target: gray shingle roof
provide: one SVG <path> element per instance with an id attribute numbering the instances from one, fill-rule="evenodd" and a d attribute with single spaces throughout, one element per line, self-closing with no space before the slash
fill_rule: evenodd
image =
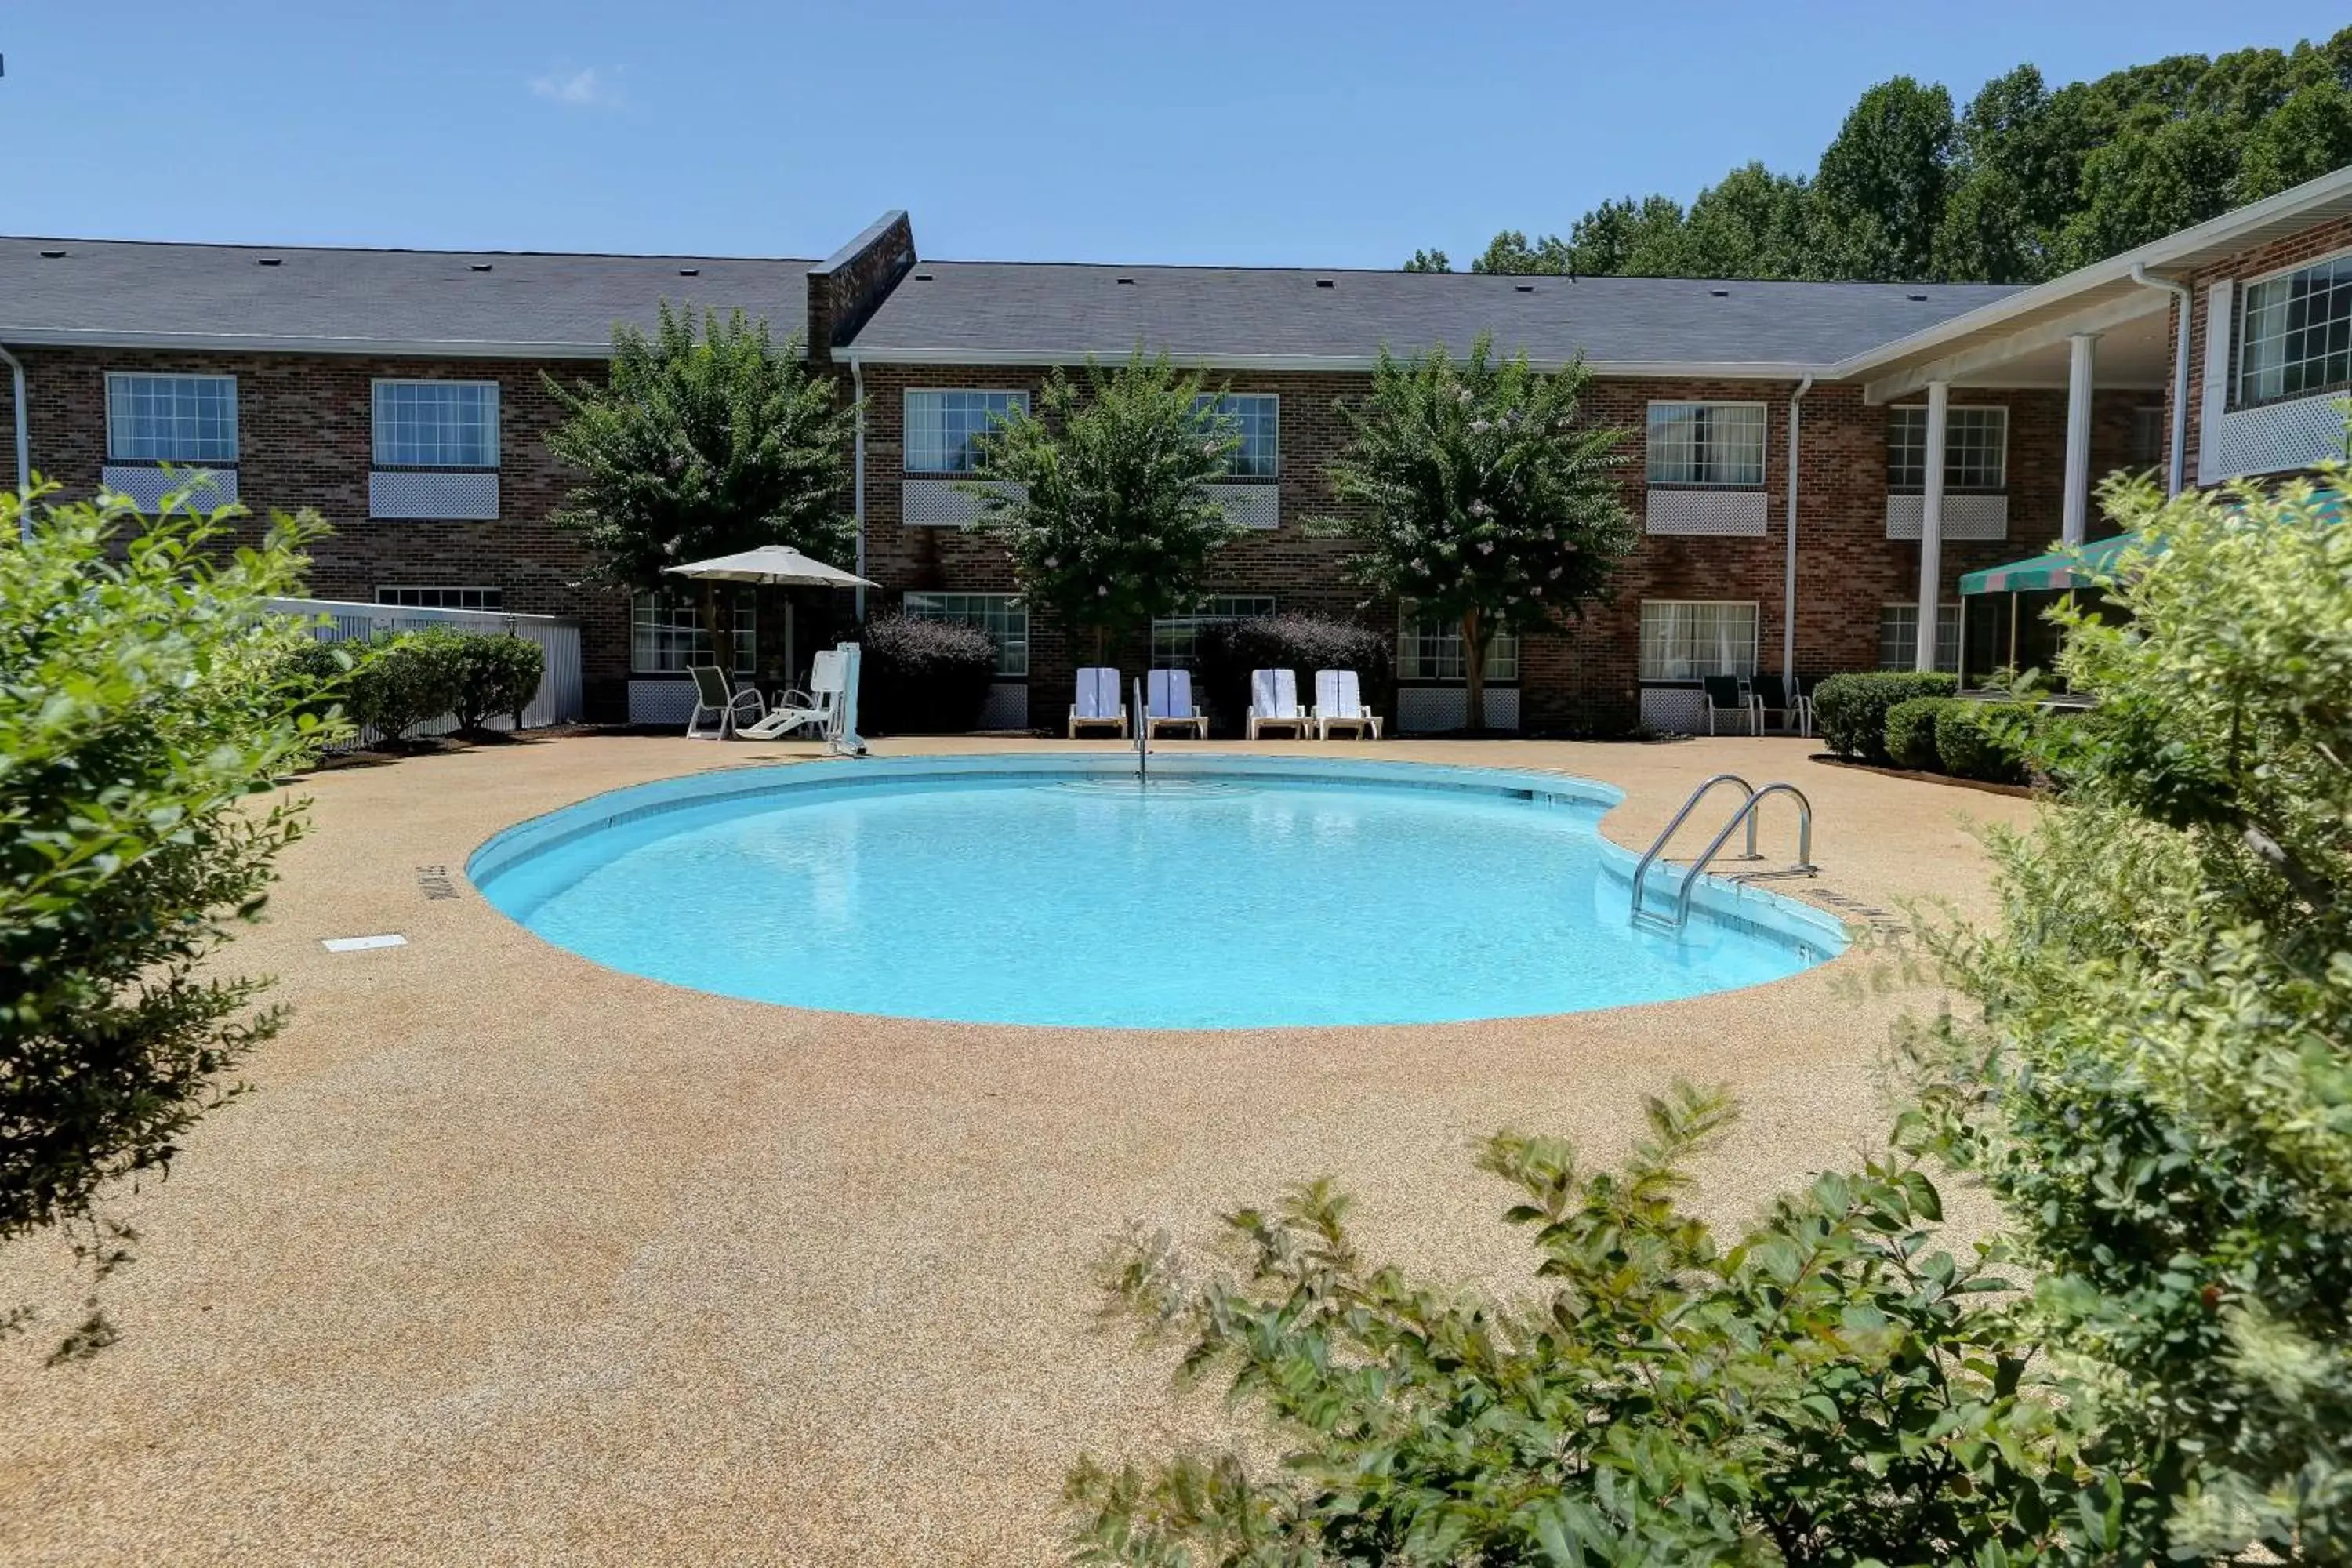
<path id="1" fill-rule="evenodd" d="M 1507 351 L 1525 350 L 1538 365 L 1564 363 L 1580 350 L 1598 365 L 1819 366 L 1918 331 L 2014 290 L 1989 285 L 1761 282 L 1357 271 L 946 261 L 919 263 L 857 334 L 853 349 L 863 357 L 1064 361 L 1123 358 L 1138 345 L 1211 363 L 1363 362 L 1384 345 L 1402 354 L 1441 343 L 1460 352 L 1485 330 Z"/>
<path id="2" fill-rule="evenodd" d="M 362 350 L 373 345 L 582 354 L 604 350 L 616 320 L 650 325 L 663 299 L 764 316 L 778 339 L 804 330 L 807 259 L 392 250 L 0 237 L 0 345 L 70 342 Z"/>

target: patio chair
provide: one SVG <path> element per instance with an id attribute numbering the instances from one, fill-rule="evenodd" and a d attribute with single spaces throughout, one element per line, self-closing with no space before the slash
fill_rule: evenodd
<path id="1" fill-rule="evenodd" d="M 1775 675 L 1757 675 L 1751 684 L 1751 696 L 1761 718 L 1768 721 L 1776 713 L 1780 714 L 1783 731 L 1809 737 L 1811 732 L 1811 701 L 1797 684 Z"/>
<path id="2" fill-rule="evenodd" d="M 1207 739 L 1208 719 L 1193 701 L 1190 671 L 1181 668 L 1152 669 L 1147 677 L 1147 711 L 1145 721 L 1147 736 L 1156 736 L 1165 728 L 1191 731 L 1196 739 Z"/>
<path id="3" fill-rule="evenodd" d="M 1129 733 L 1128 707 L 1121 699 L 1119 671 L 1114 668 L 1090 667 L 1076 671 L 1076 696 L 1069 712 L 1068 738 L 1076 738 L 1080 727 L 1114 727 L 1122 739 Z"/>
<path id="4" fill-rule="evenodd" d="M 806 729 L 817 739 L 831 738 L 837 721 L 845 683 L 844 656 L 836 649 L 824 649 L 815 654 L 808 691 L 788 690 L 780 695 L 778 706 L 761 720 L 736 731 L 740 738 L 761 740 L 782 739 Z"/>
<path id="5" fill-rule="evenodd" d="M 1749 735 L 1761 735 L 1760 710 L 1752 696 L 1742 691 L 1739 679 L 1729 674 L 1704 677 L 1701 681 L 1709 735 L 1718 734 L 1717 715 L 1735 712 L 1742 715 Z"/>
<path id="6" fill-rule="evenodd" d="M 1316 701 L 1313 718 L 1318 740 L 1329 740 L 1334 728 L 1351 731 L 1357 738 L 1381 739 L 1381 720 L 1361 702 L 1359 673 L 1352 669 L 1318 669 L 1315 678 Z"/>
<path id="7" fill-rule="evenodd" d="M 1246 738 L 1255 741 L 1267 726 L 1287 728 L 1297 738 L 1305 738 L 1311 733 L 1312 717 L 1298 705 L 1295 672 L 1289 668 L 1253 670 L 1251 680 L 1251 702 L 1245 728 Z"/>
<path id="8" fill-rule="evenodd" d="M 734 689 L 727 674 L 716 667 L 699 666 L 688 669 L 695 688 L 695 703 L 684 731 L 688 739 L 726 740 L 745 721 L 758 722 L 766 716 L 765 701 L 754 687 Z"/>

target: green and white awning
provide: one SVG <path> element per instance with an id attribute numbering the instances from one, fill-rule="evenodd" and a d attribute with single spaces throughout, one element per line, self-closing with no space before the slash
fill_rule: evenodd
<path id="1" fill-rule="evenodd" d="M 2076 551 L 2061 551 L 1968 574 L 1960 579 L 1959 591 L 1962 595 L 2064 590 L 2082 584 L 2088 573 L 2109 573 L 2116 558 L 2133 548 L 2162 549 L 2160 542 L 2153 544 L 2140 534 L 2128 533 L 2088 544 Z"/>

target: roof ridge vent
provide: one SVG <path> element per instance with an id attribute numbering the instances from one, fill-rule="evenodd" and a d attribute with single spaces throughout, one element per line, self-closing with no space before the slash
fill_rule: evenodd
<path id="1" fill-rule="evenodd" d="M 1314 281 L 1314 286 L 1318 289 L 1334 289 L 1336 285 L 1336 279 L 1328 278 L 1317 278 Z"/>
<path id="2" fill-rule="evenodd" d="M 54 248 L 44 248 L 38 253 L 42 258 L 53 259 L 64 258 L 68 253 L 63 249 Z"/>
<path id="3" fill-rule="evenodd" d="M 1915 302 L 1927 302 L 1929 297 L 1926 292 L 1908 292 L 1906 297 L 1909 300 Z"/>
<path id="4" fill-rule="evenodd" d="M 275 268 L 282 265 L 282 258 L 274 256 L 257 258 L 257 265 L 266 267 Z"/>
<path id="5" fill-rule="evenodd" d="M 493 270 L 493 263 L 485 261 L 468 263 L 468 269 L 473 272 L 486 273 Z"/>
<path id="6" fill-rule="evenodd" d="M 1535 289 L 1535 285 L 1531 283 L 1519 283 L 1514 285 L 1515 291 L 1522 293 L 1533 293 Z"/>
<path id="7" fill-rule="evenodd" d="M 699 275 L 701 270 L 698 266 L 688 266 L 677 268 L 677 275 L 683 277 L 696 277 Z"/>
<path id="8" fill-rule="evenodd" d="M 1730 292 L 1728 289 L 1723 288 L 1710 288 L 1709 292 L 1714 298 L 1728 298 Z"/>
<path id="9" fill-rule="evenodd" d="M 1136 279 L 1131 276 L 1118 276 L 1114 279 L 1115 285 L 1132 286 L 1136 285 Z"/>

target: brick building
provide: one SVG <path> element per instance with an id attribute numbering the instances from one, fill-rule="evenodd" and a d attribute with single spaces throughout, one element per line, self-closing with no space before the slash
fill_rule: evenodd
<path id="1" fill-rule="evenodd" d="M 1492 650 L 1488 719 L 1533 730 L 1691 722 L 1699 675 L 1951 664 L 1962 573 L 2104 532 L 2089 491 L 2115 468 L 2152 468 L 2176 487 L 2305 466 L 2341 446 L 2332 403 L 2352 382 L 2352 170 L 2346 170 L 2033 289 L 925 261 L 905 215 L 889 213 L 824 261 L 246 247 L 0 239 L 0 330 L 7 458 L 83 495 L 100 486 L 152 497 L 165 460 L 213 471 L 219 491 L 259 510 L 315 506 L 338 530 L 317 552 L 311 590 L 324 598 L 572 615 L 581 621 L 592 714 L 656 721 L 681 710 L 684 665 L 709 655 L 685 601 L 584 588 L 585 557 L 548 519 L 566 488 L 545 441 L 557 411 L 543 379 L 597 376 L 614 321 L 649 324 L 662 300 L 761 316 L 864 401 L 852 488 L 865 574 L 883 585 L 862 607 L 978 621 L 1000 639 L 992 724 L 1045 722 L 1067 701 L 1074 658 L 1060 630 L 1026 615 L 999 550 L 964 529 L 975 502 L 957 487 L 977 430 L 1034 395 L 1051 369 L 1159 351 L 1208 373 L 1245 436 L 1220 496 L 1237 525 L 1198 616 L 1161 624 L 1118 657 L 1125 668 L 1186 660 L 1204 618 L 1292 608 L 1370 616 L 1396 637 L 1400 729 L 1446 729 L 1462 712 L 1459 639 L 1398 605 L 1361 606 L 1339 573 L 1341 546 L 1303 526 L 1336 508 L 1322 472 L 1343 431 L 1334 405 L 1362 390 L 1378 353 L 1466 346 L 1481 331 L 1543 368 L 1582 355 L 1596 375 L 1587 406 L 1630 434 L 1623 492 L 1643 535 L 1611 601 L 1577 625 Z M 848 622 L 851 605 L 804 599 L 796 647 L 784 648 L 773 595 L 748 598 L 740 663 L 774 681 Z"/>

